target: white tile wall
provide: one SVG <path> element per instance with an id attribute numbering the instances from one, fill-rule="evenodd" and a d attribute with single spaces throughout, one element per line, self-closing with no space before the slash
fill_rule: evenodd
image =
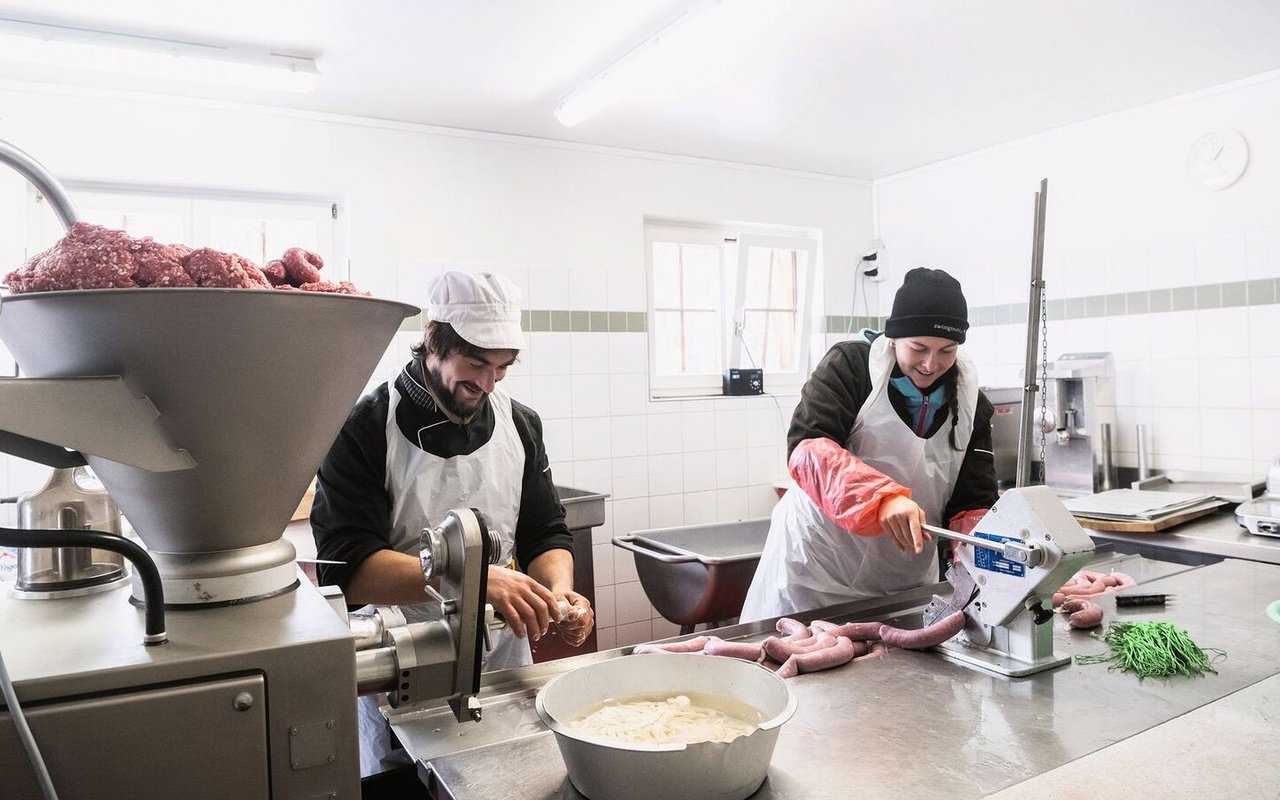
<path id="1" fill-rule="evenodd" d="M 1149 289 L 1167 288 L 1192 285 L 1196 283 L 1195 246 L 1192 240 L 1179 237 L 1157 240 L 1148 243 Z M 1088 291 L 1068 292 L 1062 296 L 1077 294 L 1083 295 Z"/>
<path id="2" fill-rule="evenodd" d="M 573 414 L 576 418 L 587 417 L 607 417 L 612 411 L 610 400 L 610 380 L 607 374 L 596 373 L 592 374 L 574 374 L 569 378 L 573 397 Z M 593 334 L 575 334 L 575 336 L 589 336 Z"/>
<path id="3" fill-rule="evenodd" d="M 993 221 L 991 209 L 1031 202 L 1036 186 L 1025 178 L 1029 163 L 1051 183 L 1046 244 L 1046 291 L 1051 299 L 1280 278 L 1280 161 L 1255 157 L 1243 179 L 1222 191 L 1206 192 L 1187 179 L 1168 144 L 1192 141 L 1208 127 L 1235 127 L 1252 141 L 1273 141 L 1280 133 L 1280 79 L 1273 77 L 1246 85 L 1229 85 L 1170 104 L 1152 106 L 1044 134 L 876 182 L 876 207 L 881 236 L 891 243 L 894 264 L 930 263 L 966 265 L 966 255 L 980 251 L 987 259 L 980 276 L 967 272 L 963 281 L 972 306 L 1011 302 L 992 296 L 994 286 L 1026 287 L 1026 257 L 1003 259 L 990 254 L 1024 253 L 1031 225 L 1010 215 Z M 1280 304 L 1053 321 L 1050 325 L 1049 355 L 1107 349 L 1117 357 L 1118 464 L 1134 466 L 1136 438 L 1127 427 L 1141 423 L 1152 426 L 1154 468 L 1214 471 L 1234 467 L 1257 477 L 1280 451 Z M 1025 335 L 1022 324 L 974 330 L 972 352 L 986 385 L 1016 385 Z M 1100 140 L 1130 142 L 1119 148 L 1097 148 Z M 976 247 L 975 231 L 984 232 L 984 247 Z"/>
<path id="4" fill-rule="evenodd" d="M 1196 238 L 1194 245 L 1196 283 L 1222 283 L 1245 280 L 1247 276 L 1245 238 L 1242 232 L 1235 231 L 1204 235 Z"/>
<path id="5" fill-rule="evenodd" d="M 526 304 L 529 309 L 555 310 L 571 309 L 569 269 L 539 268 L 530 271 L 529 288 Z"/>
<path id="6" fill-rule="evenodd" d="M 567 308 L 574 310 L 606 310 L 608 303 L 608 280 L 606 271 L 594 269 L 570 269 L 569 274 L 569 304 Z"/>
<path id="7" fill-rule="evenodd" d="M 647 292 L 645 274 L 638 270 L 610 270 L 607 274 L 607 311 L 645 311 L 647 307 Z"/>

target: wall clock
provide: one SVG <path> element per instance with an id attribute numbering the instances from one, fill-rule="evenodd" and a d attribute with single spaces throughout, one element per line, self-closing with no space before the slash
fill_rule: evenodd
<path id="1" fill-rule="evenodd" d="M 1186 165 L 1189 174 L 1197 182 L 1206 188 L 1216 190 L 1225 188 L 1236 182 L 1246 169 L 1249 159 L 1249 147 L 1243 135 L 1232 129 L 1223 129 L 1209 132 L 1198 138 L 1188 151 Z"/>

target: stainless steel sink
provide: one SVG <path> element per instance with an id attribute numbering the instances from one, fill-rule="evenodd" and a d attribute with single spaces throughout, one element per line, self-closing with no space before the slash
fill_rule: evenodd
<path id="1" fill-rule="evenodd" d="M 557 486 L 556 488 L 566 512 L 566 524 L 570 531 L 601 526 L 605 520 L 605 500 L 609 495 L 588 490 L 569 487 Z"/>

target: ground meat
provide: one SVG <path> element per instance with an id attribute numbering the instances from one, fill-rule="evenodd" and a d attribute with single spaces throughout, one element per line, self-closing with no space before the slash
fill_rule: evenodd
<path id="1" fill-rule="evenodd" d="M 344 294 L 369 295 L 369 293 L 360 290 L 348 281 L 334 282 L 324 281 L 320 282 L 309 283 L 296 287 L 303 291 Z M 292 288 L 290 287 L 275 287 L 278 288 Z"/>
<path id="2" fill-rule="evenodd" d="M 201 287 L 232 288 L 270 288 L 270 284 L 259 268 L 251 262 L 237 255 L 225 253 L 208 248 L 202 248 L 192 252 L 187 261 L 186 268 L 191 278 Z"/>
<path id="3" fill-rule="evenodd" d="M 345 280 L 337 283 L 322 280 L 319 271 L 325 263 L 319 255 L 301 248 L 291 248 L 263 269 L 244 257 L 207 248 L 193 250 L 183 245 L 157 243 L 150 237 L 136 239 L 123 232 L 81 222 L 75 224 L 59 242 L 4 278 L 12 293 L 81 289 L 155 287 L 272 288 L 350 294 L 366 294 Z"/>
<path id="4" fill-rule="evenodd" d="M 168 245 L 156 243 L 148 237 L 134 242 L 134 252 L 135 266 L 134 279 L 139 287 L 192 287 L 198 285 L 183 267 L 193 251 L 184 245 Z"/>
<path id="5" fill-rule="evenodd" d="M 134 252 L 130 246 L 132 239 L 123 232 L 110 230 L 85 223 L 76 223 L 64 237 L 50 249 L 35 256 L 23 267 L 8 274 L 4 280 L 13 293 L 73 289 L 123 288 L 136 286 L 134 279 Z"/>

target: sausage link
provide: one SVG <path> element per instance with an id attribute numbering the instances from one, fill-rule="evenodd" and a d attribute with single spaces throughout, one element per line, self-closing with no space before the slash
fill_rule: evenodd
<path id="1" fill-rule="evenodd" d="M 854 661 L 875 659 L 884 656 L 888 651 L 888 646 L 881 642 L 867 642 L 866 644 L 870 645 L 869 651 L 863 655 L 855 656 Z"/>
<path id="2" fill-rule="evenodd" d="M 764 655 L 762 644 L 758 642 L 745 642 L 727 641 L 715 639 L 706 643 L 702 651 L 705 655 L 736 658 L 751 661 L 759 661 Z"/>
<path id="3" fill-rule="evenodd" d="M 880 629 L 880 639 L 889 645 L 905 649 L 923 649 L 941 644 L 959 633 L 965 625 L 965 615 L 963 611 L 957 611 L 921 629 L 906 630 L 885 624 Z"/>
<path id="4" fill-rule="evenodd" d="M 778 620 L 775 627 L 777 631 L 781 634 L 789 641 L 797 641 L 810 638 L 814 635 L 809 626 L 797 620 L 783 617 Z"/>
<path id="5" fill-rule="evenodd" d="M 701 652 L 712 637 L 700 636 L 684 641 L 662 644 L 644 644 L 638 645 L 633 649 L 632 654 L 639 654 L 660 652 L 673 653 L 692 653 Z"/>
<path id="6" fill-rule="evenodd" d="M 1071 598 L 1062 604 L 1060 610 L 1068 615 L 1067 626 L 1074 629 L 1088 629 L 1100 626 L 1103 619 L 1103 610 L 1100 605 L 1084 598 Z"/>
<path id="7" fill-rule="evenodd" d="M 795 654 L 788 659 L 787 663 L 793 663 L 798 674 L 810 673 L 828 669 L 845 664 L 853 659 L 857 651 L 856 644 L 846 637 L 837 637 L 831 645 L 808 652 Z"/>
<path id="8" fill-rule="evenodd" d="M 883 623 L 867 621 L 868 622 L 852 622 L 837 626 L 830 630 L 829 633 L 836 636 L 844 636 L 854 641 L 878 641 L 880 637 L 880 629 Z"/>

